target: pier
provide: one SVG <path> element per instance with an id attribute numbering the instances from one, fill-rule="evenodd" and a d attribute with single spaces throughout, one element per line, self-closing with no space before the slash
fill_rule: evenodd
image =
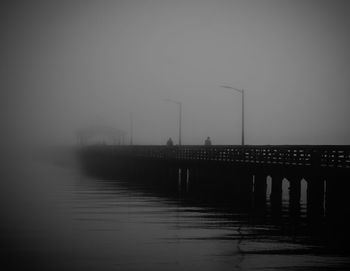
<path id="1" fill-rule="evenodd" d="M 200 195 L 207 197 L 223 198 L 238 203 L 243 208 L 251 208 L 252 204 L 257 208 L 264 209 L 267 202 L 270 202 L 272 213 L 278 216 L 281 212 L 282 204 L 282 181 L 288 181 L 289 209 L 291 216 L 298 216 L 300 211 L 301 183 L 303 179 L 307 184 L 307 217 L 317 219 L 324 218 L 338 225 L 343 225 L 349 214 L 350 201 L 347 194 L 350 188 L 350 146 L 310 146 L 293 145 L 237 146 L 233 145 L 207 146 L 187 146 L 84 146 L 79 149 L 79 154 L 86 170 L 99 175 L 112 178 L 117 177 L 151 179 L 155 186 L 166 186 L 175 191 Z M 271 180 L 271 194 L 267 195 L 267 180 Z"/>

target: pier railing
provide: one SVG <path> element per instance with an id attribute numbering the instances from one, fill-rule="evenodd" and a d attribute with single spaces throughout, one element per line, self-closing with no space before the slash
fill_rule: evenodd
<path id="1" fill-rule="evenodd" d="M 106 148 L 116 150 L 120 155 L 166 160 L 199 161 L 214 161 L 226 163 L 252 164 L 259 165 L 272 165 L 295 166 L 350 169 L 350 146 L 332 146 L 319 146 L 309 145 L 305 146 L 299 145 L 255 145 L 243 146 L 227 145 L 205 146 L 192 145 L 184 146 L 176 146 L 172 147 L 152 145 L 148 146 L 143 145 L 135 146 L 118 146 L 110 147 L 106 146 Z"/>

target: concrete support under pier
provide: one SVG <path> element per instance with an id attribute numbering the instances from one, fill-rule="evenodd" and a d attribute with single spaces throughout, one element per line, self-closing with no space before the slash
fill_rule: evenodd
<path id="1" fill-rule="evenodd" d="M 267 176 L 263 174 L 258 174 L 254 175 L 254 207 L 258 209 L 265 209 L 266 205 L 266 201 L 267 183 Z"/>
<path id="2" fill-rule="evenodd" d="M 307 179 L 307 214 L 309 218 L 323 217 L 324 213 L 324 179 L 321 177 L 317 175 L 312 175 L 314 176 L 309 176 Z"/>
<path id="3" fill-rule="evenodd" d="M 289 208 L 291 215 L 295 217 L 299 216 L 300 212 L 300 208 L 301 188 L 301 177 L 293 177 L 289 179 L 290 184 L 289 197 Z"/>
<path id="4" fill-rule="evenodd" d="M 272 213 L 275 215 L 279 215 L 281 213 L 282 203 L 282 183 L 283 177 L 278 175 L 273 175 L 272 178 L 271 193 L 271 197 L 270 197 Z"/>
<path id="5" fill-rule="evenodd" d="M 341 174 L 337 175 L 333 174 L 335 175 L 330 175 L 326 177 L 326 203 L 325 205 L 326 209 L 325 211 L 326 217 L 329 222 L 338 226 L 342 226 L 349 227 L 350 225 L 350 198 L 349 194 L 350 188 L 350 174 Z"/>

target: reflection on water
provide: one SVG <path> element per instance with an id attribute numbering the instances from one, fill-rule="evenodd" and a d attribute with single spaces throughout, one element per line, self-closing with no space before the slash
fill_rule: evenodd
<path id="1" fill-rule="evenodd" d="M 44 270 L 208 270 L 317 270 L 330 268 L 343 270 L 350 266 L 350 261 L 347 255 L 331 254 L 321 245 L 314 242 L 305 234 L 299 233 L 282 218 L 278 222 L 262 217 L 256 217 L 249 212 L 237 212 L 230 206 L 215 206 L 178 194 L 166 195 L 139 184 L 143 182 L 131 183 L 125 180 L 98 180 L 85 177 L 74 169 L 55 167 L 48 165 L 37 165 L 16 176 L 31 180 L 30 186 L 17 178 L 16 198 L 10 203 L 15 205 L 9 220 L 10 230 L 3 225 L 3 231 L 7 230 L 6 238 L 2 237 L 11 246 L 8 250 L 9 264 L 15 267 L 17 259 L 26 267 L 40 266 Z"/>

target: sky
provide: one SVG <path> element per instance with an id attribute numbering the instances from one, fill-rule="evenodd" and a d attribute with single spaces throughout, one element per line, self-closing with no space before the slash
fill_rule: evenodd
<path id="1" fill-rule="evenodd" d="M 245 144 L 350 144 L 350 88 L 350 34 L 350 5 L 348 1 L 280 0 L 227 0 L 203 1 L 195 0 L 49 1 L 2 1 L 1 8 L 1 96 L 1 122 L 3 141 L 34 143 L 75 144 L 75 130 L 96 125 L 105 125 L 125 130 L 130 135 L 129 115 L 133 115 L 134 144 L 164 144 L 169 137 L 178 142 L 178 106 L 163 99 L 170 99 L 182 102 L 183 113 L 182 130 L 182 144 L 202 144 L 208 135 L 214 144 L 241 144 L 241 94 L 219 86 L 226 85 L 245 90 Z"/>

